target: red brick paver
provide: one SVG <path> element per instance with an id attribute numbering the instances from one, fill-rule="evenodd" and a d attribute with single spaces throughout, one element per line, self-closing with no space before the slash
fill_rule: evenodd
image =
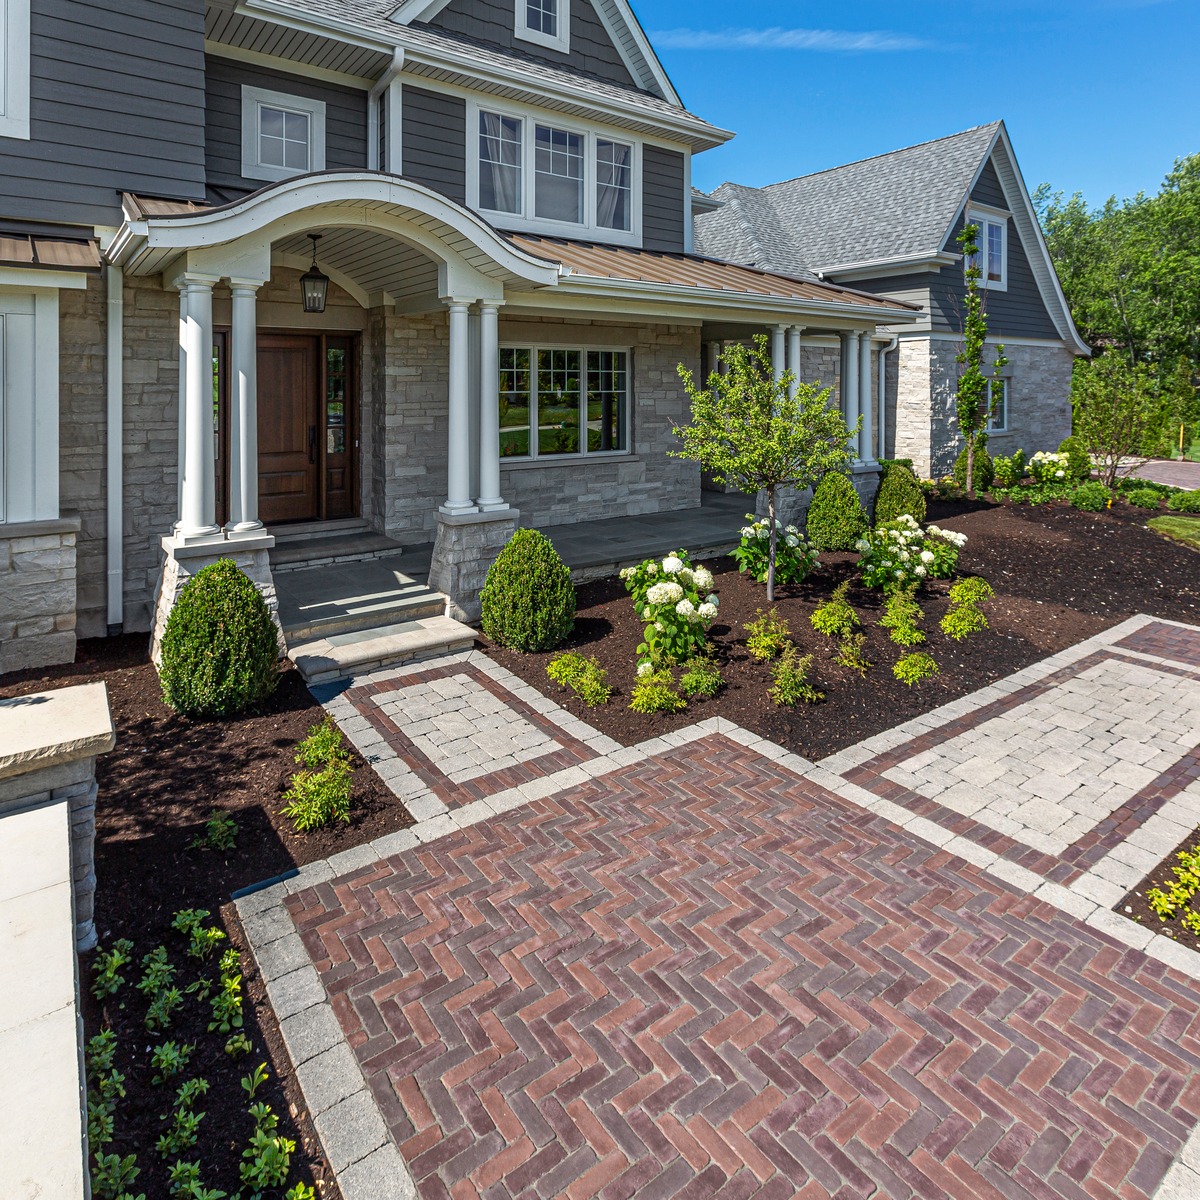
<path id="1" fill-rule="evenodd" d="M 1200 989 L 1179 975 L 721 737 L 706 738 L 677 759 L 656 758 L 290 897 L 289 907 L 423 1198 L 631 1197 L 976 1200 L 1143 1200 L 1151 1195 L 1194 1126 L 1200 1100 Z"/>

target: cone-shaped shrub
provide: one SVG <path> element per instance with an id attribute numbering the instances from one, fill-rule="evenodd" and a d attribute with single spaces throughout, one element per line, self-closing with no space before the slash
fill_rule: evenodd
<path id="1" fill-rule="evenodd" d="M 841 551 L 854 549 L 856 542 L 869 527 L 867 516 L 850 479 L 840 472 L 830 472 L 824 475 L 814 490 L 813 498 L 808 510 L 806 530 L 809 541 L 818 551 Z"/>
<path id="2" fill-rule="evenodd" d="M 904 514 L 910 515 L 919 522 L 924 522 L 926 515 L 926 500 L 915 475 L 910 467 L 901 463 L 891 463 L 885 468 L 876 501 L 874 519 L 876 526 L 891 521 Z"/>
<path id="3" fill-rule="evenodd" d="M 500 645 L 524 652 L 537 652 L 551 649 L 562 643 L 573 631 L 576 601 L 569 571 L 548 539 L 538 531 L 522 528 L 515 533 L 489 569 L 481 595 L 482 627 L 485 634 Z"/>
<path id="4" fill-rule="evenodd" d="M 993 484 L 995 473 L 994 462 L 984 445 L 977 445 L 974 458 L 973 485 L 977 495 L 989 491 Z M 953 471 L 953 477 L 960 487 L 966 488 L 967 452 L 964 447 L 956 461 Z"/>
<path id="5" fill-rule="evenodd" d="M 184 585 L 169 616 L 163 638 L 160 677 L 165 702 L 176 711 L 191 717 L 228 717 L 261 705 L 273 692 L 278 680 L 278 643 L 276 629 L 261 593 L 251 580 L 229 560 L 221 560 L 202 569 Z"/>

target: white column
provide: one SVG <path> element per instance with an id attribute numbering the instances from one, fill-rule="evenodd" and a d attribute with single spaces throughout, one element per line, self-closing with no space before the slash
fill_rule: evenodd
<path id="1" fill-rule="evenodd" d="M 215 450 L 212 363 L 212 292 L 214 280 L 210 278 L 185 277 L 187 316 L 184 326 L 184 344 L 186 359 L 184 404 L 186 429 L 185 476 L 181 500 L 180 536 L 186 539 L 209 536 L 221 532 L 215 521 Z"/>
<path id="2" fill-rule="evenodd" d="M 230 520 L 226 530 L 232 534 L 255 533 L 263 528 L 258 516 L 257 383 L 257 343 L 256 298 L 259 283 L 231 280 L 232 308 L 231 355 L 230 456 Z"/>
<path id="3" fill-rule="evenodd" d="M 873 443 L 873 413 L 871 367 L 872 342 L 870 332 L 860 334 L 859 373 L 859 412 L 862 417 L 863 423 L 858 442 L 859 449 L 858 458 L 865 463 L 873 462 L 875 458 Z"/>
<path id="4" fill-rule="evenodd" d="M 801 380 L 802 332 L 804 327 L 796 325 L 789 327 L 787 335 L 787 368 L 793 373 L 793 380 L 789 392 L 792 399 L 796 396 Z"/>
<path id="5" fill-rule="evenodd" d="M 860 335 L 856 332 L 844 334 L 846 347 L 844 362 L 845 374 L 842 380 L 843 406 L 847 425 L 852 428 L 857 422 L 859 415 L 860 388 L 859 383 L 859 347 Z M 852 437 L 851 450 L 857 450 L 857 439 Z"/>
<path id="6" fill-rule="evenodd" d="M 491 301 L 481 301 L 479 311 L 479 496 L 476 504 L 481 511 L 496 511 L 508 507 L 500 492 L 498 303 Z"/>
<path id="7" fill-rule="evenodd" d="M 720 368 L 720 356 L 722 347 L 720 342 L 709 342 L 706 346 L 706 369 L 704 383 L 706 387 L 708 377 L 713 374 L 719 372 Z"/>
<path id="8" fill-rule="evenodd" d="M 187 358 L 186 348 L 188 307 L 186 284 L 181 281 L 178 286 L 179 290 L 179 317 L 178 394 L 177 415 L 178 421 L 177 440 L 177 504 L 174 531 L 178 532 L 181 526 L 182 518 L 183 493 L 186 470 L 186 405 L 185 401 L 187 384 L 186 380 Z"/>
<path id="9" fill-rule="evenodd" d="M 440 507 L 443 514 L 452 516 L 478 511 L 470 499 L 470 380 L 469 315 L 470 301 L 450 300 L 448 304 L 449 312 L 448 443 L 448 468 L 447 501 Z"/>
<path id="10" fill-rule="evenodd" d="M 781 324 L 772 328 L 771 343 L 771 356 L 774 379 L 778 382 L 782 377 L 786 368 L 785 358 L 786 338 L 786 327 Z"/>

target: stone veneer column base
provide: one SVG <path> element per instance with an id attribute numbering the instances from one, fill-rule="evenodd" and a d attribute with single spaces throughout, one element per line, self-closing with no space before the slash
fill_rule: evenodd
<path id="1" fill-rule="evenodd" d="M 78 516 L 51 520 L 0 524 L 0 673 L 74 661 L 76 645 L 76 540 L 81 524 Z"/>
<path id="2" fill-rule="evenodd" d="M 786 526 L 793 525 L 800 529 L 804 529 L 808 509 L 812 503 L 813 491 L 810 487 L 799 491 L 790 487 L 781 487 L 776 490 L 776 519 Z M 756 518 L 768 519 L 768 497 L 765 488 L 757 494 L 755 510 Z"/>
<path id="3" fill-rule="evenodd" d="M 457 620 L 474 624 L 481 618 L 480 594 L 488 569 L 518 527 L 520 513 L 515 508 L 453 516 L 438 512 L 437 534 L 429 574 L 429 587 L 448 596 L 447 615 Z"/>
<path id="4" fill-rule="evenodd" d="M 880 485 L 882 470 L 878 462 L 870 459 L 870 461 L 856 461 L 851 467 L 851 480 L 862 504 L 869 517 L 873 518 L 874 504 Z"/>
<path id="5" fill-rule="evenodd" d="M 273 535 L 263 534 L 226 538 L 219 536 L 191 542 L 174 537 L 163 537 L 161 543 L 165 557 L 156 593 L 151 640 L 151 657 L 157 669 L 161 662 L 161 646 L 167 620 L 180 592 L 189 579 L 205 567 L 223 559 L 229 559 L 254 582 L 262 594 L 279 633 L 281 655 L 287 651 L 279 623 L 277 596 L 269 561 L 269 551 L 274 545 Z"/>

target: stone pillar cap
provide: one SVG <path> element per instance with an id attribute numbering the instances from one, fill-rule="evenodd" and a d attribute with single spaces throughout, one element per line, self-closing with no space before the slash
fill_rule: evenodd
<path id="1" fill-rule="evenodd" d="M 110 751 L 115 745 L 116 737 L 105 683 L 97 682 L 0 700 L 0 779 L 60 765 Z"/>

